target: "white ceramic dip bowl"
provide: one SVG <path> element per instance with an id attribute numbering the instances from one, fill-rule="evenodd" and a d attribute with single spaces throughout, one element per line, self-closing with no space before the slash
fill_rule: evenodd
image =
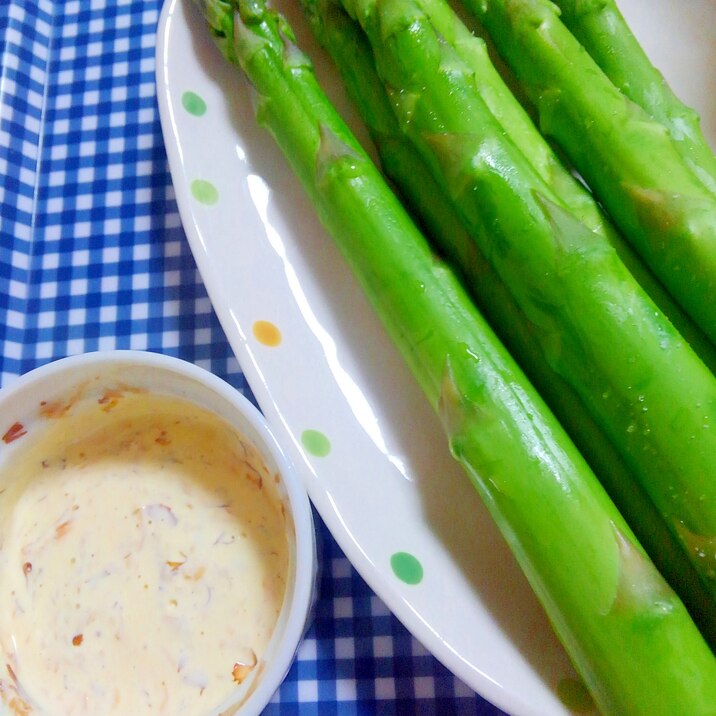
<path id="1" fill-rule="evenodd" d="M 306 627 L 312 602 L 316 565 L 314 528 L 307 494 L 259 411 L 230 385 L 206 371 L 181 360 L 147 352 L 115 351 L 86 354 L 57 361 L 20 377 L 0 394 L 0 660 L 0 713 L 49 714 L 68 712 L 81 700 L 86 713 L 157 714 L 204 716 L 259 714 L 284 679 Z"/>

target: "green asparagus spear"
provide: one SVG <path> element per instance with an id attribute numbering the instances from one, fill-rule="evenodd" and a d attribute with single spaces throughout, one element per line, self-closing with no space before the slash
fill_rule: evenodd
<path id="1" fill-rule="evenodd" d="M 609 243 L 583 225 L 558 204 L 551 191 L 507 137 L 472 86 L 470 71 L 436 32 L 416 0 L 340 0 L 364 28 L 373 48 L 377 70 L 390 92 L 393 109 L 406 133 L 450 196 L 463 221 L 534 330 L 533 335 L 551 369 L 571 385 L 593 417 L 618 450 L 689 555 L 711 595 L 716 596 L 716 435 L 711 424 L 716 406 L 716 379 L 633 279 Z"/>
<path id="2" fill-rule="evenodd" d="M 311 27 L 319 42 L 330 54 L 350 95 L 368 128 L 386 174 L 397 185 L 414 216 L 418 217 L 440 251 L 459 269 L 479 308 L 576 444 L 656 565 L 685 603 L 712 648 L 716 648 L 716 601 L 711 598 L 683 549 L 608 439 L 592 418 L 571 386 L 550 368 L 533 339 L 535 329 L 526 319 L 479 248 L 466 231 L 445 193 L 399 127 L 374 66 L 370 48 L 360 29 L 333 0 L 302 0 Z"/>
<path id="3" fill-rule="evenodd" d="M 262 0 L 239 1 L 235 12 L 220 0 L 203 0 L 200 5 L 228 59 L 238 60 L 258 93 L 257 119 L 270 130 L 313 201 L 324 224 L 335 239 L 435 409 L 440 412 L 453 454 L 465 465 L 544 604 L 566 646 L 606 712 L 652 714 L 665 705 L 676 704 L 694 714 L 713 714 L 716 701 L 716 661 L 684 609 L 637 544 L 630 530 L 563 431 L 475 309 L 456 278 L 432 256 L 431 250 L 379 173 L 318 87 L 309 61 L 293 46 L 291 28 L 267 10 Z"/>
<path id="4" fill-rule="evenodd" d="M 567 209 L 592 230 L 605 236 L 627 267 L 658 307 L 692 346 L 712 371 L 716 374 L 716 351 L 713 345 L 678 305 L 614 227 L 590 192 L 564 165 L 540 133 L 527 113 L 512 93 L 493 64 L 484 40 L 470 31 L 445 0 L 418 0 L 439 35 L 452 45 L 456 53 L 471 71 L 478 92 L 493 115 L 518 148 Z"/>
<path id="5" fill-rule="evenodd" d="M 659 70 L 653 65 L 629 27 L 614 0 L 553 0 L 560 9 L 562 20 L 618 89 L 648 112 L 649 115 L 665 126 L 680 152 L 697 176 L 712 193 L 716 193 L 716 158 L 701 130 L 698 113 L 683 103 L 674 93 Z"/>
<path id="6" fill-rule="evenodd" d="M 466 5 L 485 27 L 538 110 L 541 131 L 558 142 L 606 208 L 623 233 L 661 281 L 712 341 L 716 342 L 716 311 L 713 304 L 716 293 L 716 197 L 699 181 L 678 152 L 666 129 L 616 88 L 559 19 L 557 7 L 548 0 L 465 0 Z"/>

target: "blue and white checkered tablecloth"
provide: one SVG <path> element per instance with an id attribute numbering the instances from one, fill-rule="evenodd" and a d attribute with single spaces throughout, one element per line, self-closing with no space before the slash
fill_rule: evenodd
<path id="1" fill-rule="evenodd" d="M 5 386 L 17 375 L 56 358 L 99 349 L 132 348 L 171 354 L 206 367 L 251 397 L 250 391 L 215 316 L 187 244 L 176 207 L 160 127 L 155 91 L 155 46 L 160 0 L 0 0 L 0 355 L 0 379 Z M 270 714 L 496 714 L 501 713 L 456 679 L 417 643 L 359 577 L 318 519 L 321 577 L 315 619 L 288 678 L 265 713 Z"/>

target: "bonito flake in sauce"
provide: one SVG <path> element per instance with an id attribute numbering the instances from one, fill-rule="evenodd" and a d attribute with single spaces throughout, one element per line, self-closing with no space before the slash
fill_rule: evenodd
<path id="1" fill-rule="evenodd" d="M 31 430 L 0 474 L 0 696 L 4 713 L 52 716 L 119 714 L 201 715 L 213 712 L 227 702 L 261 660 L 283 603 L 290 557 L 286 518 L 271 475 L 256 451 L 230 427 L 211 414 L 184 401 L 139 391 L 122 391 L 98 401 L 82 401 L 34 435 Z"/>

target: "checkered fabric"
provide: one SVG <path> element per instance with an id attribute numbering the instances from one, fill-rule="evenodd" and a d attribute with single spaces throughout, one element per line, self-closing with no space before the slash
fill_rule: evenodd
<path id="1" fill-rule="evenodd" d="M 0 4 L 0 381 L 6 386 L 16 376 L 55 358 L 100 349 L 131 348 L 173 354 L 209 369 L 253 398 L 211 307 L 180 224 L 163 144 L 156 101 L 154 57 L 159 0 L 6 0 Z M 325 714 L 496 714 L 501 713 L 467 688 L 436 661 L 406 631 L 356 573 L 318 518 L 321 576 L 315 619 L 285 682 L 265 712 L 271 716 Z"/>

